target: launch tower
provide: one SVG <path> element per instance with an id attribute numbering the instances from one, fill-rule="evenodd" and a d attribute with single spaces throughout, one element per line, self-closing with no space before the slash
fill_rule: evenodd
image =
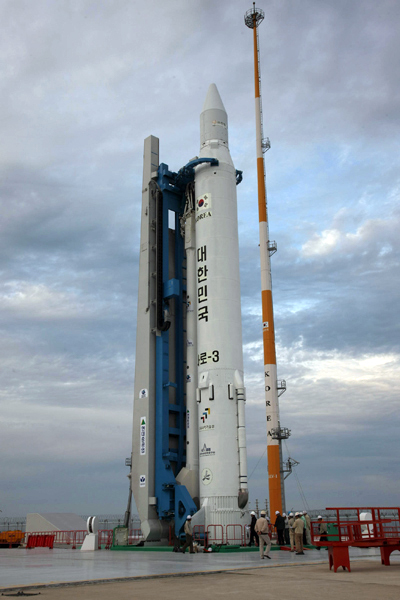
<path id="1" fill-rule="evenodd" d="M 282 453 L 282 441 L 288 438 L 290 434 L 289 429 L 281 427 L 279 413 L 279 397 L 286 389 L 286 381 L 277 381 L 277 371 L 272 294 L 271 271 L 271 263 L 270 258 L 277 250 L 276 242 L 269 240 L 264 154 L 270 147 L 269 138 L 264 138 L 263 131 L 262 104 L 261 99 L 261 83 L 258 27 L 264 18 L 264 12 L 253 4 L 253 8 L 247 11 L 244 18 L 246 26 L 253 29 L 256 132 L 259 225 L 260 245 L 261 277 L 262 315 L 264 361 L 264 373 L 267 431 L 267 444 L 270 514 L 274 516 L 276 511 L 285 512 L 284 471 Z"/>

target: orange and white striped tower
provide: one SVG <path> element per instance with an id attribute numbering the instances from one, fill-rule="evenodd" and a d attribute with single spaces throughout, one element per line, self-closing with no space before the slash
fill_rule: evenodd
<path id="1" fill-rule="evenodd" d="M 276 243 L 269 241 L 269 231 L 267 213 L 267 204 L 265 178 L 264 153 L 271 147 L 268 138 L 263 139 L 263 131 L 258 36 L 258 26 L 264 18 L 264 12 L 253 4 L 253 8 L 247 11 L 244 18 L 246 25 L 253 30 L 254 48 L 255 98 L 258 195 L 261 272 L 263 337 L 265 392 L 267 428 L 267 440 L 270 513 L 273 519 L 276 511 L 285 512 L 285 501 L 281 443 L 285 439 L 291 434 L 288 429 L 280 427 L 279 410 L 279 396 L 286 388 L 285 381 L 277 382 L 277 373 L 271 277 L 271 267 L 270 256 L 276 252 Z"/>

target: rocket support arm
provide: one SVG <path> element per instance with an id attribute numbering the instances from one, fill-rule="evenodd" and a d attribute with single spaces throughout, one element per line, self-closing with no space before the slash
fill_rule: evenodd
<path id="1" fill-rule="evenodd" d="M 188 162 L 185 166 L 180 169 L 176 175 L 176 182 L 178 185 L 182 185 L 186 186 L 187 183 L 194 180 L 195 171 L 194 168 L 201 164 L 208 163 L 212 166 L 219 166 L 219 161 L 215 158 L 201 157 L 203 158 L 196 158 Z"/>

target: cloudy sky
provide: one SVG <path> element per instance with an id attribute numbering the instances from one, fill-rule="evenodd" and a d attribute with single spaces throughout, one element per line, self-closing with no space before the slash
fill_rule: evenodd
<path id="1" fill-rule="evenodd" d="M 209 84 L 216 82 L 229 116 L 231 153 L 236 167 L 245 173 L 238 189 L 249 463 L 251 502 L 267 498 L 266 431 L 263 386 L 252 48 L 252 35 L 242 18 L 252 3 L 244 0 L 146 0 L 0 0 L 0 86 L 1 123 L 0 170 L 0 360 L 0 508 L 4 515 L 62 511 L 90 514 L 123 513 L 127 502 L 128 482 L 124 458 L 130 455 L 134 373 L 143 139 L 151 134 L 160 138 L 161 160 L 177 171 L 199 151 L 199 115 Z M 281 397 L 281 423 L 293 432 L 283 456 L 289 455 L 301 463 L 287 480 L 287 508 L 304 508 L 304 495 L 309 508 L 343 505 L 398 505 L 400 488 L 398 451 L 400 374 L 399 304 L 400 198 L 399 154 L 400 146 L 400 3 L 396 0 L 271 0 L 260 4 L 267 16 L 260 28 L 264 129 L 273 146 L 266 156 L 270 237 L 279 244 L 272 265 L 279 379 L 286 379 L 288 391 Z"/>

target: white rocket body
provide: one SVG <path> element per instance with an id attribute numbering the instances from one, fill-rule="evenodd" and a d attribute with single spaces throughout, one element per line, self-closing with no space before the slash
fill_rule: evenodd
<path id="1" fill-rule="evenodd" d="M 196 268 L 197 298 L 197 335 L 199 450 L 200 504 L 204 510 L 206 524 L 223 525 L 240 523 L 248 499 L 245 430 L 244 414 L 245 392 L 243 384 L 243 365 L 237 208 L 236 185 L 236 171 L 229 152 L 227 115 L 216 86 L 211 84 L 200 116 L 201 140 L 200 157 L 216 158 L 219 162 L 218 166 L 200 165 L 195 169 Z"/>

